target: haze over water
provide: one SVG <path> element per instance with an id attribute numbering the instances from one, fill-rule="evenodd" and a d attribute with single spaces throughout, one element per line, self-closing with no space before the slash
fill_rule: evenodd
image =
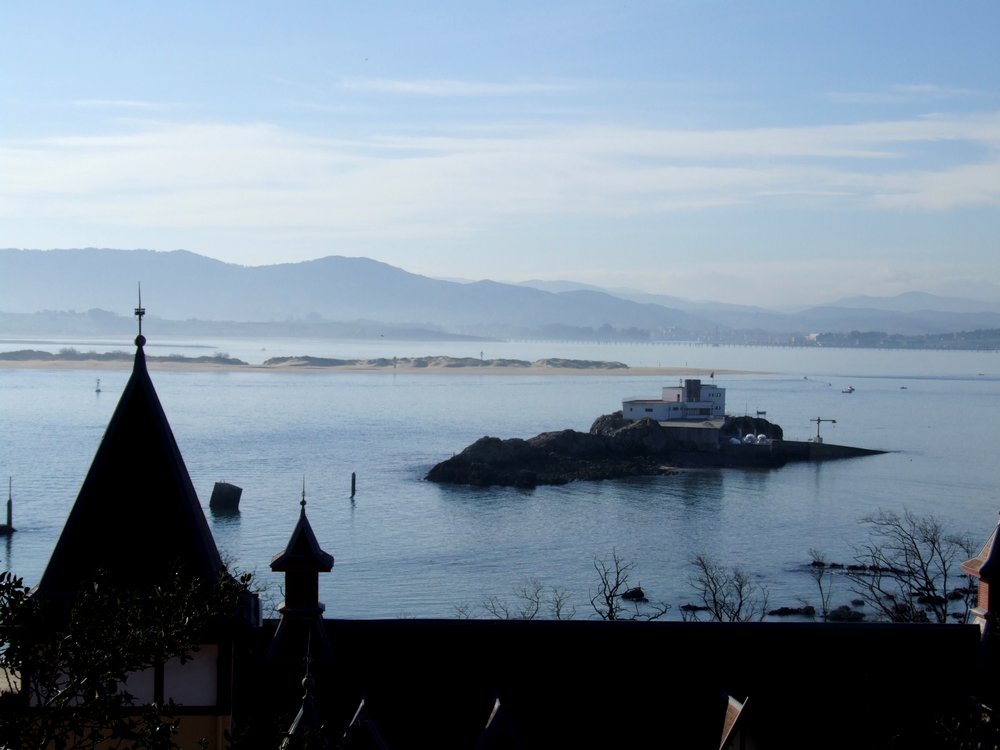
<path id="1" fill-rule="evenodd" d="M 444 355 L 533 360 L 548 357 L 621 361 L 633 367 L 697 367 L 753 373 L 715 376 L 726 389 L 730 414 L 765 412 L 792 439 L 815 437 L 817 416 L 824 441 L 893 451 L 886 455 L 768 470 L 690 471 L 675 476 L 574 484 L 526 490 L 440 486 L 422 480 L 429 468 L 484 435 L 526 438 L 547 430 L 587 430 L 595 417 L 620 409 L 622 397 L 654 396 L 674 378 L 619 375 L 554 375 L 172 371 L 153 370 L 151 375 L 223 555 L 234 565 L 257 572 L 272 605 L 282 597 L 267 562 L 285 546 L 295 522 L 304 478 L 309 518 L 322 546 L 337 558 L 333 572 L 321 577 L 321 595 L 330 617 L 455 616 L 458 606 L 476 606 L 489 595 L 504 596 L 530 576 L 571 592 L 578 617 L 587 617 L 595 580 L 593 561 L 614 551 L 637 564 L 632 576 L 651 598 L 678 606 L 692 599 L 689 560 L 700 552 L 750 571 L 771 589 L 771 606 L 795 606 L 813 594 L 806 569 L 810 549 L 822 550 L 830 560 L 850 562 L 852 546 L 866 539 L 860 518 L 879 509 L 937 514 L 949 528 L 985 541 L 998 517 L 995 419 L 1000 411 L 1000 355 L 983 352 L 792 349 L 687 345 L 594 345 L 523 342 L 494 343 L 275 341 L 158 342 L 152 337 L 147 354 L 225 352 L 256 365 L 270 356 L 310 355 L 344 358 Z M 34 584 L 39 579 L 128 376 L 128 370 L 0 369 L 0 475 L 12 476 L 17 533 L 0 546 L 1 563 Z M 215 481 L 229 481 L 244 488 L 239 516 L 214 516 L 206 507 Z M 30 348 L 131 349 L 128 343 L 51 342 Z M 843 583 L 834 592 L 835 606 L 852 598 Z M 357 473 L 358 493 L 350 499 L 350 473 Z M 5 342 L 0 350 L 29 348 Z"/>

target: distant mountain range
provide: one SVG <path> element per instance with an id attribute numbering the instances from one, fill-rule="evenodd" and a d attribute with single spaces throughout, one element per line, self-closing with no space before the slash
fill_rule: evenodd
<path id="1" fill-rule="evenodd" d="M 179 334 L 388 336 L 643 340 L 696 340 L 732 343 L 801 343 L 821 334 L 880 332 L 892 337 L 918 337 L 1000 328 L 1000 302 L 938 296 L 917 292 L 886 298 L 857 297 L 818 307 L 788 311 L 606 289 L 567 282 L 500 283 L 489 281 L 460 282 L 428 278 L 367 258 L 332 256 L 306 262 L 253 267 L 225 263 L 185 251 L 89 249 L 43 250 L 0 249 L 0 333 L 7 335 L 40 335 L 52 326 L 68 326 L 94 334 L 133 324 L 130 314 L 137 303 L 139 283 L 149 315 Z"/>

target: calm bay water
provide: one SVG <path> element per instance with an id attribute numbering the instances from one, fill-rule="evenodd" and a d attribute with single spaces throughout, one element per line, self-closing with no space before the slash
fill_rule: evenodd
<path id="1" fill-rule="evenodd" d="M 793 439 L 815 437 L 815 417 L 838 420 L 819 424 L 824 441 L 893 451 L 886 455 L 776 469 L 691 471 L 676 476 L 575 484 L 526 490 L 437 486 L 422 479 L 430 467 L 482 436 L 523 437 L 565 428 L 587 430 L 595 417 L 620 409 L 622 397 L 658 396 L 664 378 L 620 375 L 495 375 L 424 373 L 185 372 L 152 370 L 152 377 L 220 548 L 229 562 L 257 573 L 272 604 L 280 600 L 279 581 L 268 569 L 270 557 L 282 550 L 295 523 L 304 479 L 309 517 L 322 546 L 337 558 L 334 570 L 320 579 L 329 617 L 455 616 L 457 606 L 476 606 L 489 595 L 504 596 L 530 576 L 570 592 L 580 617 L 587 617 L 595 580 L 593 560 L 616 552 L 637 564 L 632 577 L 653 598 L 676 606 L 691 600 L 690 559 L 699 552 L 748 569 L 770 588 L 772 605 L 796 605 L 813 591 L 805 568 L 812 548 L 849 563 L 852 546 L 865 540 L 861 517 L 878 509 L 934 513 L 951 528 L 986 540 L 1000 512 L 997 418 L 1000 413 L 1000 356 L 996 353 L 569 344 L 545 342 L 476 343 L 215 341 L 149 343 L 149 354 L 225 352 L 255 364 L 271 356 L 303 355 L 355 358 L 434 355 L 618 360 L 632 366 L 685 366 L 762 373 L 717 376 L 731 413 L 763 411 Z M 0 369 L 0 476 L 13 478 L 16 535 L 0 542 L 0 563 L 34 584 L 42 572 L 128 376 L 128 370 Z M 215 481 L 229 481 L 244 488 L 239 515 L 215 516 L 206 508 Z M 0 350 L 27 348 L 130 349 L 128 342 L 4 342 Z M 357 495 L 350 500 L 350 473 L 357 473 Z M 833 599 L 839 604 L 851 597 L 844 587 Z"/>

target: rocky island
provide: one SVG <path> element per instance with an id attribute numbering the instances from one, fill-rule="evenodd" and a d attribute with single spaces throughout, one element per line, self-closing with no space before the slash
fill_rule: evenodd
<path id="1" fill-rule="evenodd" d="M 761 417 L 723 415 L 725 389 L 702 385 L 699 380 L 687 380 L 682 387 L 664 387 L 662 399 L 623 401 L 623 410 L 597 418 L 587 433 L 568 429 L 542 433 L 530 439 L 483 437 L 452 457 L 435 465 L 425 477 L 432 482 L 481 486 L 499 485 L 529 488 L 539 485 L 556 485 L 576 481 L 670 474 L 689 467 L 776 467 L 792 461 L 819 461 L 879 454 L 885 451 L 807 441 L 785 441 L 781 427 Z M 671 418 L 678 414 L 689 418 Z M 648 413 L 653 416 L 631 416 Z"/>

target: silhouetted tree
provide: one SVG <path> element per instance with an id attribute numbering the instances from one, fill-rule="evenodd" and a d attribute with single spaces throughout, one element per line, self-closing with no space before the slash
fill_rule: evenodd
<path id="1" fill-rule="evenodd" d="M 494 595 L 482 602 L 481 607 L 489 618 L 508 620 L 512 619 L 531 620 L 542 618 L 557 620 L 572 619 L 575 614 L 575 609 L 569 602 L 569 593 L 554 586 L 548 587 L 537 578 L 529 578 L 514 589 L 510 599 Z M 455 608 L 458 616 L 464 619 L 474 617 L 473 610 L 464 604 Z"/>
<path id="2" fill-rule="evenodd" d="M 822 621 L 826 622 L 829 616 L 832 591 L 832 571 L 823 553 L 815 549 L 810 549 L 809 553 L 811 558 L 810 573 L 816 584 L 820 602 L 819 610 Z"/>
<path id="3" fill-rule="evenodd" d="M 755 582 L 749 573 L 739 567 L 728 568 L 704 555 L 698 555 L 692 561 L 695 570 L 689 581 L 696 592 L 702 605 L 701 609 L 690 609 L 684 617 L 699 620 L 699 611 L 706 612 L 711 620 L 722 622 L 743 622 L 763 620 L 766 614 L 769 595 L 767 588 Z"/>
<path id="4" fill-rule="evenodd" d="M 171 749 L 177 725 L 170 705 L 140 705 L 127 688 L 128 677 L 169 659 L 190 660 L 209 626 L 236 614 L 250 583 L 249 574 L 236 579 L 224 574 L 214 586 L 177 572 L 168 582 L 143 590 L 121 590 L 99 577 L 69 603 L 32 596 L 21 579 L 8 572 L 0 573 L 0 747 L 68 750 L 101 747 Z"/>
<path id="5" fill-rule="evenodd" d="M 902 514 L 881 510 L 863 519 L 869 526 L 870 537 L 868 542 L 857 548 L 855 555 L 856 564 L 848 568 L 846 574 L 853 590 L 880 618 L 896 622 L 947 622 L 951 619 L 964 621 L 972 601 L 975 589 L 968 577 L 961 574 L 956 566 L 976 553 L 971 537 L 947 533 L 941 522 L 932 515 L 919 516 L 908 510 Z"/>
<path id="6" fill-rule="evenodd" d="M 651 604 L 647 601 L 630 598 L 625 595 L 635 590 L 629 585 L 629 577 L 636 564 L 634 561 L 624 561 L 614 548 L 609 559 L 595 557 L 593 565 L 598 576 L 597 590 L 591 597 L 592 608 L 601 619 L 609 621 L 618 620 L 655 620 L 664 616 L 671 608 L 669 604 L 661 603 Z"/>
<path id="7" fill-rule="evenodd" d="M 591 596 L 590 603 L 595 613 L 603 620 L 655 620 L 664 616 L 671 608 L 669 604 L 649 602 L 645 597 L 635 598 L 638 589 L 630 586 L 629 577 L 636 564 L 624 559 L 613 549 L 609 559 L 595 557 L 593 563 L 597 576 L 596 592 Z M 478 607 L 486 616 L 497 619 L 542 619 L 563 620 L 572 619 L 577 613 L 570 601 L 570 594 L 561 588 L 545 586 L 538 578 L 530 578 L 514 589 L 510 598 L 491 596 Z M 460 605 L 454 609 L 460 618 L 473 618 L 478 610 L 467 605 Z"/>

